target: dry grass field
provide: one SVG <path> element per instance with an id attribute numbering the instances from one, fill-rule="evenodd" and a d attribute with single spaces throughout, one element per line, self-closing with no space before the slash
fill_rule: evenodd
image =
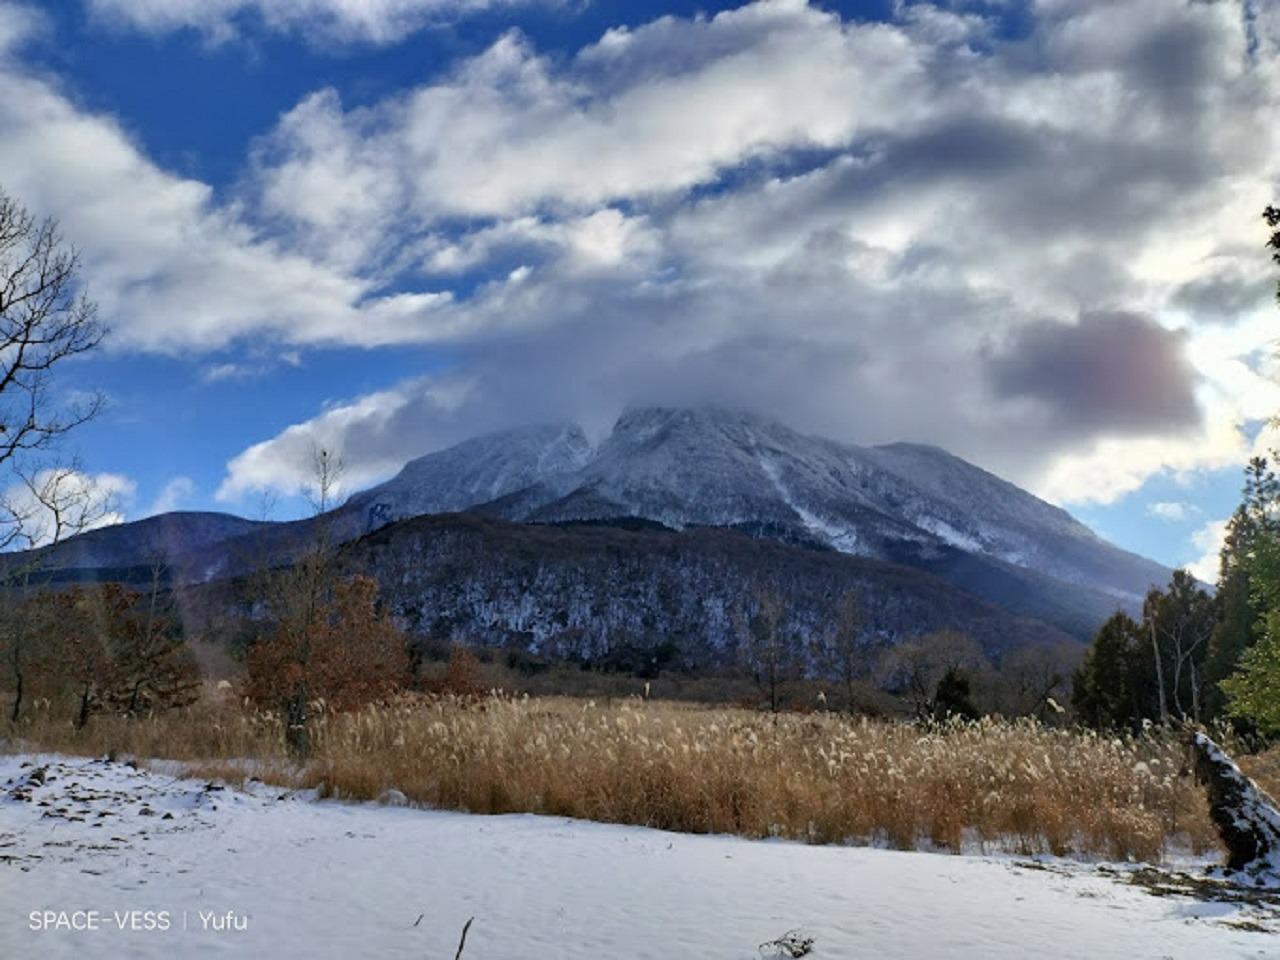
<path id="1" fill-rule="evenodd" d="M 895 847 L 1067 854 L 1158 862 L 1173 850 L 1205 851 L 1216 844 L 1202 792 L 1184 770 L 1186 757 L 1174 736 L 1114 737 L 1040 725 L 1032 721 L 957 723 L 934 728 L 821 713 L 773 715 L 751 711 L 633 700 L 605 702 L 564 698 L 473 698 L 413 696 L 355 713 L 318 713 L 311 725 L 312 754 L 304 765 L 289 759 L 279 717 L 247 709 L 227 691 L 211 690 L 193 707 L 147 720 L 97 716 L 85 731 L 42 710 L 1 745 L 9 751 L 40 749 L 82 754 L 122 753 L 188 762 L 199 775 L 241 779 L 252 776 L 341 798 L 374 799 L 394 788 L 419 805 L 484 813 L 532 812 L 693 832 L 719 832 L 821 843 L 879 843 Z M 1280 752 L 1242 758 L 1242 764 L 1273 793 L 1280 784 Z"/>

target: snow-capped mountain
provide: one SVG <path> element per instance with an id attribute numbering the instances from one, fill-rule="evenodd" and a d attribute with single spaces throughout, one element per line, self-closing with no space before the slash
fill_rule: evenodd
<path id="1" fill-rule="evenodd" d="M 363 513 L 365 530 L 422 513 L 471 510 L 523 522 L 567 522 L 642 518 L 676 529 L 704 526 L 729 527 L 788 542 L 820 546 L 859 556 L 926 567 L 954 565 L 957 553 L 1071 584 L 1132 604 L 1151 586 L 1166 583 L 1170 570 L 1108 544 L 1062 510 L 939 448 L 912 444 L 861 447 L 803 434 L 756 414 L 705 407 L 691 409 L 647 408 L 625 412 L 606 439 L 593 450 L 581 430 L 571 425 L 519 429 L 473 440 L 411 462 L 393 479 L 354 498 L 348 506 Z"/>
<path id="2" fill-rule="evenodd" d="M 712 408 L 647 408 L 628 411 L 597 446 L 572 423 L 527 427 L 481 436 L 409 462 L 394 479 L 357 495 L 322 519 L 260 525 L 222 515 L 170 515 L 94 531 L 29 556 L 9 555 L 3 565 L 31 563 L 51 580 L 147 579 L 157 555 L 177 586 L 226 581 L 266 565 L 286 564 L 315 541 L 318 522 L 331 542 L 348 542 L 351 556 L 375 551 L 368 564 L 406 615 L 419 606 L 476 634 L 553 630 L 584 611 L 582 625 L 600 634 L 634 629 L 634 619 L 705 638 L 719 629 L 714 620 L 672 608 L 655 619 L 655 597 L 671 595 L 697 605 L 684 584 L 723 598 L 751 592 L 744 578 L 766 568 L 794 594 L 798 616 L 818 617 L 831 591 L 857 585 L 885 635 L 904 635 L 939 617 L 986 635 L 1029 636 L 1028 620 L 1085 640 L 1116 608 L 1136 609 L 1148 588 L 1167 583 L 1170 570 L 1106 543 L 1064 511 L 938 448 L 909 444 L 861 447 L 810 436 L 758 415 Z M 683 536 L 659 541 L 587 536 L 581 523 L 612 527 L 662 527 L 681 532 L 723 528 L 782 545 L 763 554 L 747 538 Z M 486 535 L 483 560 L 467 527 L 396 522 L 455 513 L 478 514 L 521 526 Z M 559 539 L 521 537 L 528 524 L 573 526 Z M 583 580 L 580 564 L 612 572 Z M 624 604 L 627 585 L 648 585 Z M 991 620 L 991 606 L 1009 620 Z"/>
<path id="3" fill-rule="evenodd" d="M 553 476 L 569 474 L 588 463 L 593 449 L 582 430 L 576 425 L 566 424 L 511 429 L 463 441 L 443 452 L 418 458 L 406 465 L 393 481 L 351 497 L 346 509 L 364 512 L 366 528 L 375 528 L 393 520 L 422 515 L 463 511 L 479 503 L 489 502 Z"/>

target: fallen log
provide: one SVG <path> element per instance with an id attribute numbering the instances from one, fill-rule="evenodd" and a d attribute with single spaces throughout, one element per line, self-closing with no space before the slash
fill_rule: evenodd
<path id="1" fill-rule="evenodd" d="M 1194 767 L 1197 781 L 1206 786 L 1210 807 L 1210 815 L 1228 851 L 1226 870 L 1230 873 L 1259 883 L 1280 884 L 1280 806 L 1246 775 L 1215 742 L 1202 733 L 1195 733 L 1188 740 L 1194 754 Z"/>

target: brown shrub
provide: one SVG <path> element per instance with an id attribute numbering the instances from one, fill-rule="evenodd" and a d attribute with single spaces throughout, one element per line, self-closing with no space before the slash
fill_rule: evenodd
<path id="1" fill-rule="evenodd" d="M 473 699 L 484 695 L 487 688 L 484 677 L 484 667 L 472 651 L 462 645 L 452 645 L 443 675 L 436 678 L 422 681 L 418 686 L 421 691 L 427 693 Z"/>

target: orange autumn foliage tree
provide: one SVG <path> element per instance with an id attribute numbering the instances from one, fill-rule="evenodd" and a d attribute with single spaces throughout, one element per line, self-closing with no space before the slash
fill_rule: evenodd
<path id="1" fill-rule="evenodd" d="M 390 696 L 406 686 L 409 676 L 409 659 L 406 638 L 386 614 L 377 611 L 378 585 L 368 577 L 359 576 L 336 582 L 304 617 L 282 619 L 269 634 L 250 647 L 247 663 L 247 695 L 261 706 L 280 711 L 286 721 L 290 746 L 303 755 L 307 750 L 306 727 L 311 704 L 319 702 L 326 708 L 338 711 L 355 709 Z"/>
<path id="2" fill-rule="evenodd" d="M 7 652 L 5 664 L 13 695 L 11 722 L 19 721 L 21 706 L 37 696 L 52 700 L 73 699 L 75 727 L 84 728 L 94 713 L 109 712 L 132 717 L 183 706 L 194 700 L 200 684 L 199 671 L 178 626 L 167 613 L 157 588 L 149 597 L 113 582 L 101 586 L 38 594 L 12 606 L 9 611 L 28 642 Z"/>

